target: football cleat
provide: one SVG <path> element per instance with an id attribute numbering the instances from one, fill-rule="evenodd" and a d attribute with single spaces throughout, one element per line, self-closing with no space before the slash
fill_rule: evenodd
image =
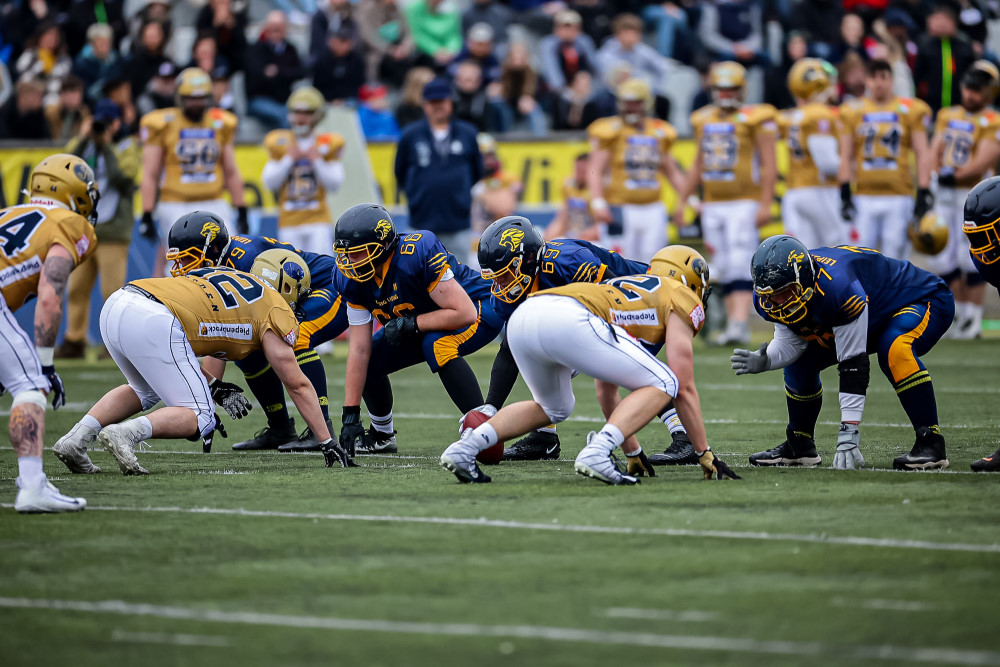
<path id="1" fill-rule="evenodd" d="M 16 481 L 19 490 L 14 505 L 16 511 L 20 513 L 59 513 L 80 511 L 86 508 L 87 504 L 86 499 L 67 496 L 60 493 L 58 489 L 43 475 L 33 484 L 25 484 L 19 476 Z"/>
<path id="2" fill-rule="evenodd" d="M 822 460 L 817 451 L 813 438 L 786 430 L 787 440 L 780 445 L 772 449 L 756 453 L 749 457 L 750 464 L 756 466 L 788 466 L 813 467 L 819 466 Z"/>
<path id="3" fill-rule="evenodd" d="M 949 466 L 945 451 L 945 441 L 936 426 L 932 427 L 921 426 L 916 429 L 916 442 L 909 453 L 895 458 L 893 462 L 893 468 L 897 470 L 919 470 L 942 469 Z"/>
<path id="4" fill-rule="evenodd" d="M 251 439 L 235 443 L 231 449 L 240 451 L 277 449 L 284 444 L 298 441 L 298 435 L 295 430 L 294 419 L 290 418 L 286 423 L 276 428 L 269 426 L 258 431 Z"/>
<path id="5" fill-rule="evenodd" d="M 576 457 L 574 468 L 577 474 L 593 478 L 610 485 L 633 485 L 641 483 L 638 478 L 622 473 L 615 457 L 603 446 L 590 444 L 600 435 L 594 432 L 590 432 L 587 437 L 587 444 Z"/>
<path id="6" fill-rule="evenodd" d="M 976 461 L 971 464 L 971 469 L 975 472 L 1000 472 L 1000 449 L 999 449 L 990 456 Z"/>
<path id="7" fill-rule="evenodd" d="M 295 440 L 278 446 L 278 452 L 295 452 L 320 451 L 321 448 L 318 440 L 308 427 Z M 326 423 L 332 437 L 336 440 L 336 435 L 332 425 L 332 421 L 328 419 Z"/>
<path id="8" fill-rule="evenodd" d="M 99 473 L 101 469 L 92 462 L 87 452 L 88 445 L 92 445 L 96 439 L 98 434 L 94 430 L 77 423 L 71 431 L 59 439 L 54 445 L 53 450 L 56 456 L 74 474 L 92 474 Z"/>
<path id="9" fill-rule="evenodd" d="M 454 474 L 460 483 L 491 483 L 491 477 L 482 472 L 476 461 L 476 457 L 479 453 L 478 449 L 470 440 L 463 438 L 451 444 L 442 454 L 440 460 L 441 467 Z"/>
<path id="10" fill-rule="evenodd" d="M 698 457 L 686 432 L 681 431 L 677 433 L 671 433 L 672 443 L 663 453 L 648 457 L 649 462 L 655 466 L 698 464 Z"/>
<path id="11" fill-rule="evenodd" d="M 503 460 L 523 461 L 534 460 L 554 460 L 560 457 L 560 443 L 558 434 L 553 431 L 544 431 L 536 430 L 528 434 L 503 451 Z"/>
<path id="12" fill-rule="evenodd" d="M 135 445 L 141 442 L 140 435 L 134 428 L 130 428 L 128 421 L 120 424 L 115 424 L 105 427 L 97 437 L 97 443 L 113 456 L 117 462 L 121 471 L 125 475 L 144 475 L 149 474 L 147 470 L 139 464 L 134 452 Z"/>
<path id="13" fill-rule="evenodd" d="M 368 431 L 365 436 L 359 443 L 357 449 L 362 452 L 369 453 L 396 453 L 398 450 L 395 434 L 398 432 L 394 430 L 391 434 L 381 432 L 370 426 Z"/>

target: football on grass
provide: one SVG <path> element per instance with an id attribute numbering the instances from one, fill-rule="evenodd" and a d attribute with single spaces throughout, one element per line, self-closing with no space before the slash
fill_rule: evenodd
<path id="1" fill-rule="evenodd" d="M 504 442 L 498 442 L 497 444 L 482 451 L 477 456 L 477 460 L 481 463 L 489 465 L 494 465 L 499 464 L 502 459 L 504 447 Z M 475 410 L 471 410 L 465 417 L 462 424 L 462 432 L 469 428 L 475 428 L 488 420 L 489 418 L 485 413 Z"/>

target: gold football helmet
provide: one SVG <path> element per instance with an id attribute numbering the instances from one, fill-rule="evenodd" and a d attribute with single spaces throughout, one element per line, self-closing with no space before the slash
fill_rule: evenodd
<path id="1" fill-rule="evenodd" d="M 299 88 L 292 92 L 287 101 L 288 120 L 293 133 L 298 136 L 306 136 L 321 122 L 325 114 L 325 100 L 322 94 L 315 88 L 311 86 Z M 296 124 L 293 120 L 295 111 L 311 114 L 311 118 L 308 124 Z"/>
<path id="2" fill-rule="evenodd" d="M 935 212 L 931 211 L 926 214 L 915 224 L 909 225 L 907 229 L 908 236 L 915 250 L 930 255 L 938 255 L 948 243 L 949 233 L 947 222 Z"/>
<path id="3" fill-rule="evenodd" d="M 707 262 L 702 255 L 692 248 L 681 245 L 670 245 L 656 252 L 651 260 L 647 273 L 675 280 L 692 289 L 700 300 L 704 303 L 711 293 L 709 267 Z"/>
<path id="4" fill-rule="evenodd" d="M 649 86 L 644 80 L 636 78 L 629 78 L 619 85 L 616 92 L 618 111 L 627 124 L 636 125 L 641 122 L 642 118 L 652 112 L 654 100 Z M 628 104 L 641 102 L 643 111 L 641 114 L 632 109 L 628 110 Z"/>
<path id="5" fill-rule="evenodd" d="M 176 86 L 176 94 L 179 98 L 190 97 L 209 97 L 212 92 L 212 83 L 211 79 L 207 73 L 199 68 L 195 67 L 191 67 L 182 71 L 178 76 Z"/>
<path id="6" fill-rule="evenodd" d="M 250 273 L 262 279 L 272 286 L 292 308 L 298 316 L 301 304 L 310 293 L 311 277 L 308 265 L 300 255 L 291 250 L 277 248 L 262 252 L 255 259 L 251 267 Z"/>
<path id="7" fill-rule="evenodd" d="M 993 100 L 1000 91 L 1000 70 L 994 64 L 987 60 L 977 60 L 968 69 L 962 79 L 962 85 L 972 88 L 978 89 L 983 91 L 987 98 L 986 105 L 991 104 Z"/>
<path id="8" fill-rule="evenodd" d="M 724 61 L 714 64 L 709 73 L 709 81 L 713 102 L 717 106 L 726 110 L 734 110 L 740 107 L 745 99 L 746 91 L 746 69 L 738 63 L 733 61 Z M 723 89 L 738 89 L 738 94 L 734 97 L 721 97 L 718 92 Z"/>
<path id="9" fill-rule="evenodd" d="M 787 85 L 790 91 L 795 98 L 807 101 L 811 101 L 824 92 L 834 83 L 834 77 L 830 75 L 835 72 L 830 64 L 817 58 L 803 58 L 795 63 L 790 70 L 787 77 Z"/>
<path id="10" fill-rule="evenodd" d="M 80 214 L 93 224 L 97 221 L 97 206 L 100 196 L 93 170 L 82 158 L 69 154 L 61 153 L 44 158 L 32 171 L 29 181 L 29 196 L 54 200 L 66 205 L 70 210 Z"/>

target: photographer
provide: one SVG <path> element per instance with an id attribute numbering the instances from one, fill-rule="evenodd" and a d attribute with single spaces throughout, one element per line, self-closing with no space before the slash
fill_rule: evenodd
<path id="1" fill-rule="evenodd" d="M 77 268 L 70 277 L 67 327 L 63 343 L 56 350 L 55 357 L 61 359 L 85 357 L 90 310 L 90 297 L 99 272 L 101 276 L 101 289 L 105 299 L 124 285 L 133 225 L 133 197 L 141 162 L 141 151 L 133 136 L 120 135 L 122 128 L 122 111 L 118 104 L 106 99 L 98 102 L 93 117 L 84 121 L 79 136 L 70 141 L 65 150 L 84 159 L 94 171 L 101 196 L 97 208 L 98 217 L 96 228 L 98 243 L 96 253 Z"/>

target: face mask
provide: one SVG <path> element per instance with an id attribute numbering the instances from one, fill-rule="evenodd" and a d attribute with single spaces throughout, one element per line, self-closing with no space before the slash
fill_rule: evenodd
<path id="1" fill-rule="evenodd" d="M 183 115 L 189 120 L 196 123 L 200 123 L 204 116 L 205 112 L 205 108 L 200 108 L 192 109 L 185 107 L 183 110 Z"/>

